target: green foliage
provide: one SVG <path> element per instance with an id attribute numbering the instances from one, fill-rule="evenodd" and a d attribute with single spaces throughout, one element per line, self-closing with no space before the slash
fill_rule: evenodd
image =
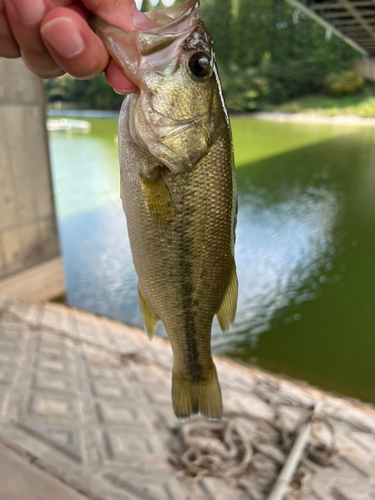
<path id="1" fill-rule="evenodd" d="M 61 101 L 65 101 L 70 98 L 70 96 L 73 91 L 74 83 L 74 79 L 67 75 L 65 75 L 58 78 L 46 81 L 46 89 L 49 102 Z"/>
<path id="2" fill-rule="evenodd" d="M 79 107 L 99 109 L 119 109 L 123 100 L 123 96 L 116 94 L 111 87 L 110 88 L 106 82 L 103 74 L 91 80 L 76 80 L 69 75 L 65 75 L 56 79 L 47 81 L 46 84 L 48 99 L 51 102 L 59 101 L 71 103 L 77 103 Z"/>
<path id="3" fill-rule="evenodd" d="M 246 111 L 253 111 L 261 108 L 266 103 L 269 92 L 269 81 L 261 73 L 257 68 L 248 68 L 244 70 L 233 64 L 225 71 L 221 71 L 222 76 L 221 81 L 228 109 L 235 112 Z"/>
<path id="4" fill-rule="evenodd" d="M 324 75 L 324 69 L 320 63 L 307 63 L 303 60 L 287 61 L 284 66 L 278 65 L 271 65 L 266 74 L 270 83 L 269 102 L 273 104 L 277 104 L 289 99 L 295 98 L 300 96 L 317 92 L 321 87 Z"/>
<path id="5" fill-rule="evenodd" d="M 362 90 L 364 82 L 363 78 L 352 71 L 344 71 L 331 73 L 326 77 L 325 82 L 325 89 L 331 94 L 337 96 L 349 95 L 357 93 Z"/>
<path id="6" fill-rule="evenodd" d="M 325 76 L 332 71 L 338 71 L 350 68 L 357 53 L 336 36 L 326 39 L 325 29 L 283 0 L 239 0 L 238 10 L 233 22 L 233 43 L 232 58 L 237 68 L 241 68 L 245 75 L 257 74 L 267 82 L 268 92 L 258 96 L 252 104 L 255 109 L 268 104 L 278 104 L 300 96 L 317 92 L 322 88 Z M 244 109 L 248 109 L 249 103 L 244 97 L 246 93 L 244 86 L 249 85 L 249 91 L 253 89 L 249 79 L 239 77 L 235 73 L 233 86 L 242 88 L 235 101 L 232 97 L 233 89 L 227 89 L 226 94 L 229 109 L 236 110 L 242 105 Z"/>
<path id="7" fill-rule="evenodd" d="M 141 10 L 142 12 L 146 12 L 153 9 L 157 10 L 160 9 L 165 8 L 164 3 L 163 5 L 162 0 L 159 0 L 156 6 L 153 6 L 150 1 L 151 0 L 143 0 L 142 3 Z"/>
<path id="8" fill-rule="evenodd" d="M 283 0 L 201 0 L 201 9 L 202 17 L 213 38 L 225 97 L 230 111 L 247 111 L 255 109 L 261 109 L 269 104 L 276 104 L 321 90 L 326 82 L 332 92 L 341 93 L 360 89 L 360 83 L 353 77 L 343 76 L 351 68 L 357 53 L 336 36 L 327 39 L 325 29 Z M 67 76 L 47 83 L 49 101 L 60 100 L 90 107 L 118 108 L 123 98 L 117 95 L 108 87 L 103 76 L 91 81 L 77 81 Z M 153 8 L 149 0 L 143 0 L 142 10 L 146 11 Z M 326 78 L 331 72 L 340 76 Z M 156 7 L 164 7 L 161 0 Z M 336 77 L 335 83 L 328 83 Z M 176 0 L 177 4 L 184 0 Z"/>
<path id="9" fill-rule="evenodd" d="M 233 61 L 241 68 L 247 68 L 253 66 L 257 66 L 261 60 L 264 53 L 268 52 L 272 53 L 272 48 L 273 42 L 270 31 L 273 26 L 272 0 L 262 0 L 262 3 L 257 0 L 239 0 L 238 11 L 233 24 Z"/>
<path id="10" fill-rule="evenodd" d="M 151 0 L 143 0 L 142 3 L 141 10 L 142 12 L 146 12 L 152 9 L 153 7 L 150 1 Z"/>
<path id="11" fill-rule="evenodd" d="M 229 66 L 232 55 L 232 2 L 231 0 L 202 0 L 201 5 L 201 14 L 206 26 L 214 41 L 215 51 L 218 61 L 224 66 Z"/>
<path id="12" fill-rule="evenodd" d="M 303 61 L 291 61 L 282 66 L 263 62 L 260 66 L 243 69 L 235 65 L 220 71 L 223 89 L 228 109 L 235 112 L 257 110 L 264 108 L 269 104 L 280 104 L 290 99 L 315 92 L 321 88 L 324 72 L 322 66 L 318 64 L 307 64 Z"/>

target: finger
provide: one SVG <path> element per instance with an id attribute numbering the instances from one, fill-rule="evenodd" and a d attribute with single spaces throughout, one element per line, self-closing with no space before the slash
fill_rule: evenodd
<path id="1" fill-rule="evenodd" d="M 0 57 L 13 58 L 20 57 L 20 51 L 17 43 L 15 39 L 12 34 L 7 18 L 5 10 L 0 0 Z"/>
<path id="2" fill-rule="evenodd" d="M 103 19 L 109 23 L 119 27 L 129 32 L 134 31 L 138 28 L 146 29 L 155 27 L 155 24 L 146 16 L 138 10 L 134 0 L 81 0 L 87 9 Z M 105 72 L 107 81 L 114 89 L 118 94 L 125 94 L 134 92 L 136 88 L 135 84 L 128 79 L 114 60 L 111 60 Z"/>
<path id="3" fill-rule="evenodd" d="M 19 46 L 22 58 L 26 66 L 33 72 L 42 78 L 49 78 L 58 76 L 65 73 L 57 64 L 49 53 L 43 42 L 39 32 L 39 24 L 45 13 L 45 6 L 43 0 L 5 0 L 6 11 L 9 23 L 13 34 Z"/>
<path id="4" fill-rule="evenodd" d="M 98 75 L 104 71 L 108 63 L 109 59 L 108 53 L 99 37 L 90 29 L 85 19 L 75 11 L 65 8 L 56 8 L 49 12 L 45 17 L 41 26 L 41 33 L 44 43 L 59 66 L 76 78 L 85 79 L 91 78 Z"/>
<path id="5" fill-rule="evenodd" d="M 87 9 L 103 19 L 109 23 L 119 27 L 127 31 L 135 31 L 137 27 L 144 29 L 155 27 L 155 24 L 144 14 L 140 12 L 137 8 L 134 0 L 81 0 Z"/>
<path id="6" fill-rule="evenodd" d="M 136 88 L 135 84 L 128 79 L 124 74 L 121 69 L 113 59 L 111 59 L 110 63 L 109 63 L 105 72 L 106 78 L 109 85 L 113 87 L 114 91 L 119 94 L 126 94 L 134 92 Z"/>
<path id="7" fill-rule="evenodd" d="M 82 0 L 87 9 L 111 24 L 114 24 L 123 29 L 134 31 L 133 17 L 136 10 L 136 5 L 134 0 Z"/>

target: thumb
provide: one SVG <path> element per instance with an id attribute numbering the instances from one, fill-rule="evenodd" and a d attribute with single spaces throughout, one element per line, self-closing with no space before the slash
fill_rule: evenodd
<path id="1" fill-rule="evenodd" d="M 143 29 L 151 28 L 155 26 L 153 22 L 144 14 L 139 11 L 134 0 L 82 0 L 82 2 L 88 10 L 109 23 L 114 25 L 128 32 L 135 31 L 136 27 Z"/>
<path id="2" fill-rule="evenodd" d="M 136 31 L 137 28 L 143 29 L 147 29 L 155 27 L 154 22 L 150 20 L 147 16 L 139 11 L 134 0 L 82 0 L 82 2 L 88 10 L 107 22 L 128 32 Z M 134 85 L 124 74 L 122 70 L 112 58 L 105 72 L 108 83 L 120 94 L 126 93 L 134 91 Z"/>

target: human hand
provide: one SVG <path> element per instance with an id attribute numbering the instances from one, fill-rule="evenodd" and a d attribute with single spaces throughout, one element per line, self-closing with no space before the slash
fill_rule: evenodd
<path id="1" fill-rule="evenodd" d="M 153 27 L 153 23 L 143 14 L 138 11 L 133 0 L 0 0 L 0 57 L 14 58 L 21 57 L 28 68 L 39 77 L 48 79 L 63 75 L 66 72 L 79 79 L 90 79 L 105 71 L 108 83 L 119 93 L 128 93 L 134 91 L 135 86 L 123 73 L 114 60 L 110 58 L 101 40 L 91 29 L 88 24 L 90 12 L 127 31 L 135 31 L 137 26 L 141 28 Z"/>

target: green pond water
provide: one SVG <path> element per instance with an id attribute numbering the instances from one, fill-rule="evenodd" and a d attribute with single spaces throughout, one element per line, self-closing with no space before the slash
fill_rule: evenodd
<path id="1" fill-rule="evenodd" d="M 215 352 L 261 366 L 272 371 L 305 380 L 324 388 L 375 403 L 375 128 L 351 126 L 279 123 L 237 117 L 232 119 L 236 155 L 239 204 L 236 256 L 240 286 L 237 318 L 233 329 L 224 337 L 214 320 L 212 343 Z M 128 323 L 141 325 L 135 276 L 119 194 L 119 176 L 116 137 L 117 119 L 93 118 L 91 134 L 50 133 L 50 142 L 55 192 L 62 246 L 66 268 L 69 304 L 118 318 Z M 159 325 L 158 332 L 164 336 L 163 328 Z"/>

